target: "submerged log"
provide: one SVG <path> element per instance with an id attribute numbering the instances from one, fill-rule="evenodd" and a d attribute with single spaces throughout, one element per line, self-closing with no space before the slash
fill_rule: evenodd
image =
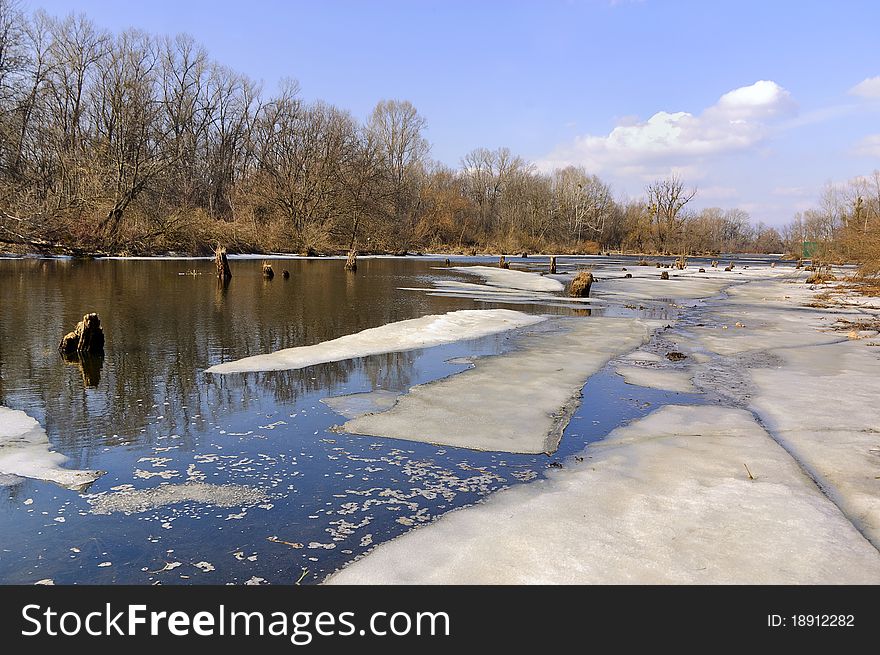
<path id="1" fill-rule="evenodd" d="M 97 313 L 89 313 L 77 324 L 73 332 L 66 334 L 59 343 L 59 350 L 65 354 L 81 353 L 97 355 L 104 353 L 104 334 Z"/>
<path id="2" fill-rule="evenodd" d="M 556 263 L 556 256 L 551 256 L 549 262 L 549 273 L 552 274 L 556 274 L 557 270 Z"/>
<path id="3" fill-rule="evenodd" d="M 351 249 L 348 253 L 348 257 L 344 266 L 344 270 L 354 272 L 357 270 L 357 252 L 355 249 Z"/>
<path id="4" fill-rule="evenodd" d="M 581 271 L 574 278 L 569 288 L 569 296 L 574 297 L 579 297 L 584 298 L 589 297 L 591 286 L 594 280 L 592 273 L 589 271 Z"/>
<path id="5" fill-rule="evenodd" d="M 270 280 L 274 278 L 274 272 L 271 264 L 264 262 L 262 266 L 262 273 L 263 277 Z"/>
<path id="6" fill-rule="evenodd" d="M 225 280 L 231 279 L 232 275 L 228 262 L 227 253 L 227 249 L 219 244 L 215 250 L 215 263 L 217 271 L 217 275 L 218 279 Z"/>

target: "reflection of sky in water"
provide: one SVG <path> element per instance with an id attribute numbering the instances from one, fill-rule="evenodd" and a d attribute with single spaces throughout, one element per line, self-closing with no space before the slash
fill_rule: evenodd
<path id="1" fill-rule="evenodd" d="M 218 361 L 333 338 L 369 327 L 420 315 L 491 305 L 397 290 L 444 274 L 433 261 L 366 260 L 355 278 L 338 271 L 338 262 L 284 262 L 293 278 L 265 283 L 259 277 L 259 262 L 234 262 L 232 285 L 226 291 L 204 276 L 176 276 L 194 264 L 177 262 L 45 262 L 0 261 L 0 404 L 26 411 L 44 425 L 55 448 L 71 458 L 69 466 L 107 470 L 86 496 L 32 479 L 4 488 L 0 501 L 0 583 L 29 583 L 48 577 L 59 583 L 241 583 L 256 577 L 275 584 L 316 581 L 372 546 L 504 486 L 539 477 L 551 461 L 571 455 L 624 420 L 640 416 L 678 395 L 627 386 L 615 374 L 601 373 L 587 383 L 584 403 L 573 419 L 555 458 L 474 451 L 335 433 L 331 428 L 345 420 L 320 401 L 323 397 L 382 389 L 396 391 L 466 368 L 447 359 L 503 351 L 508 334 L 426 350 L 375 356 L 292 371 L 238 376 L 206 376 L 200 371 Z M 121 491 L 151 489 L 164 482 L 239 485 L 265 493 L 225 507 L 194 502 L 154 506 L 138 513 L 95 514 L 91 506 Z M 86 388 L 78 364 L 63 364 L 55 351 L 58 335 L 71 327 L 86 309 L 100 312 L 108 333 L 108 349 L 96 388 Z M 600 313 L 666 318 L 662 303 L 641 309 L 611 305 Z M 523 305 L 522 311 L 576 313 L 570 309 Z"/>

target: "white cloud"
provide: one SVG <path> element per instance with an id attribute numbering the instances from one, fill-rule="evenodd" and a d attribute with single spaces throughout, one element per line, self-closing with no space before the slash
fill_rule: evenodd
<path id="1" fill-rule="evenodd" d="M 573 142 L 559 147 L 538 163 L 539 168 L 547 170 L 568 165 L 582 165 L 594 172 L 610 171 L 619 175 L 624 169 L 648 179 L 661 171 L 665 174 L 674 168 L 699 171 L 701 162 L 707 157 L 749 149 L 761 143 L 769 135 L 772 119 L 794 112 L 795 105 L 788 91 L 773 81 L 761 80 L 751 85 L 735 89 L 721 96 L 717 102 L 697 115 L 683 111 L 674 112 L 658 111 L 646 121 L 628 121 L 615 127 L 607 136 L 585 135 L 577 137 Z"/>
<path id="2" fill-rule="evenodd" d="M 867 78 L 851 88 L 848 94 L 868 98 L 880 98 L 880 76 Z"/>
<path id="3" fill-rule="evenodd" d="M 874 157 L 880 157 L 880 134 L 873 134 L 865 137 L 859 141 L 854 150 L 855 154 L 863 156 Z"/>

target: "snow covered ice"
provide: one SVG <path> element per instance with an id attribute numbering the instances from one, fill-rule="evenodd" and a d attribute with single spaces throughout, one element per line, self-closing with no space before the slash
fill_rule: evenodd
<path id="1" fill-rule="evenodd" d="M 65 455 L 51 450 L 47 434 L 37 421 L 22 411 L 0 406 L 0 476 L 14 476 L 12 479 L 6 477 L 7 483 L 13 482 L 15 478 L 29 478 L 48 481 L 75 490 L 83 489 L 103 475 L 103 471 L 70 469 L 61 467 L 68 459 Z"/>

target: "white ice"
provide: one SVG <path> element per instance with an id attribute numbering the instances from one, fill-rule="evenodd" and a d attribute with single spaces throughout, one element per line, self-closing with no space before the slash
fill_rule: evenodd
<path id="1" fill-rule="evenodd" d="M 65 455 L 51 450 L 47 434 L 37 421 L 22 411 L 0 406 L 0 475 L 13 476 L 19 478 L 29 478 L 48 481 L 70 489 L 79 490 L 83 489 L 103 475 L 102 471 L 69 469 L 61 467 L 68 459 Z"/>
<path id="2" fill-rule="evenodd" d="M 284 349 L 273 353 L 248 357 L 210 367 L 206 372 L 223 374 L 298 369 L 313 365 L 384 353 L 411 350 L 478 338 L 538 323 L 544 321 L 545 317 L 508 310 L 494 309 L 490 310 L 461 310 L 439 315 L 432 315 L 391 323 L 313 345 Z"/>
<path id="3" fill-rule="evenodd" d="M 651 325 L 638 320 L 606 318 L 574 319 L 567 318 L 554 321 L 555 329 L 541 329 L 517 337 L 513 352 L 476 359 L 473 368 L 446 378 L 414 387 L 389 411 L 362 416 L 346 423 L 342 429 L 358 434 L 418 441 L 483 450 L 529 453 L 553 452 L 574 408 L 579 404 L 580 391 L 587 379 L 611 359 L 641 345 L 649 336 Z"/>
<path id="4" fill-rule="evenodd" d="M 628 426 L 616 429 L 604 440 L 586 449 L 583 462 L 571 462 L 545 479 L 495 493 L 481 504 L 447 514 L 435 522 L 382 545 L 329 578 L 332 584 L 528 584 L 532 583 L 739 584 L 880 584 L 880 554 L 820 491 L 781 447 L 743 410 L 709 406 L 667 406 Z M 745 464 L 756 479 L 749 479 Z"/>

